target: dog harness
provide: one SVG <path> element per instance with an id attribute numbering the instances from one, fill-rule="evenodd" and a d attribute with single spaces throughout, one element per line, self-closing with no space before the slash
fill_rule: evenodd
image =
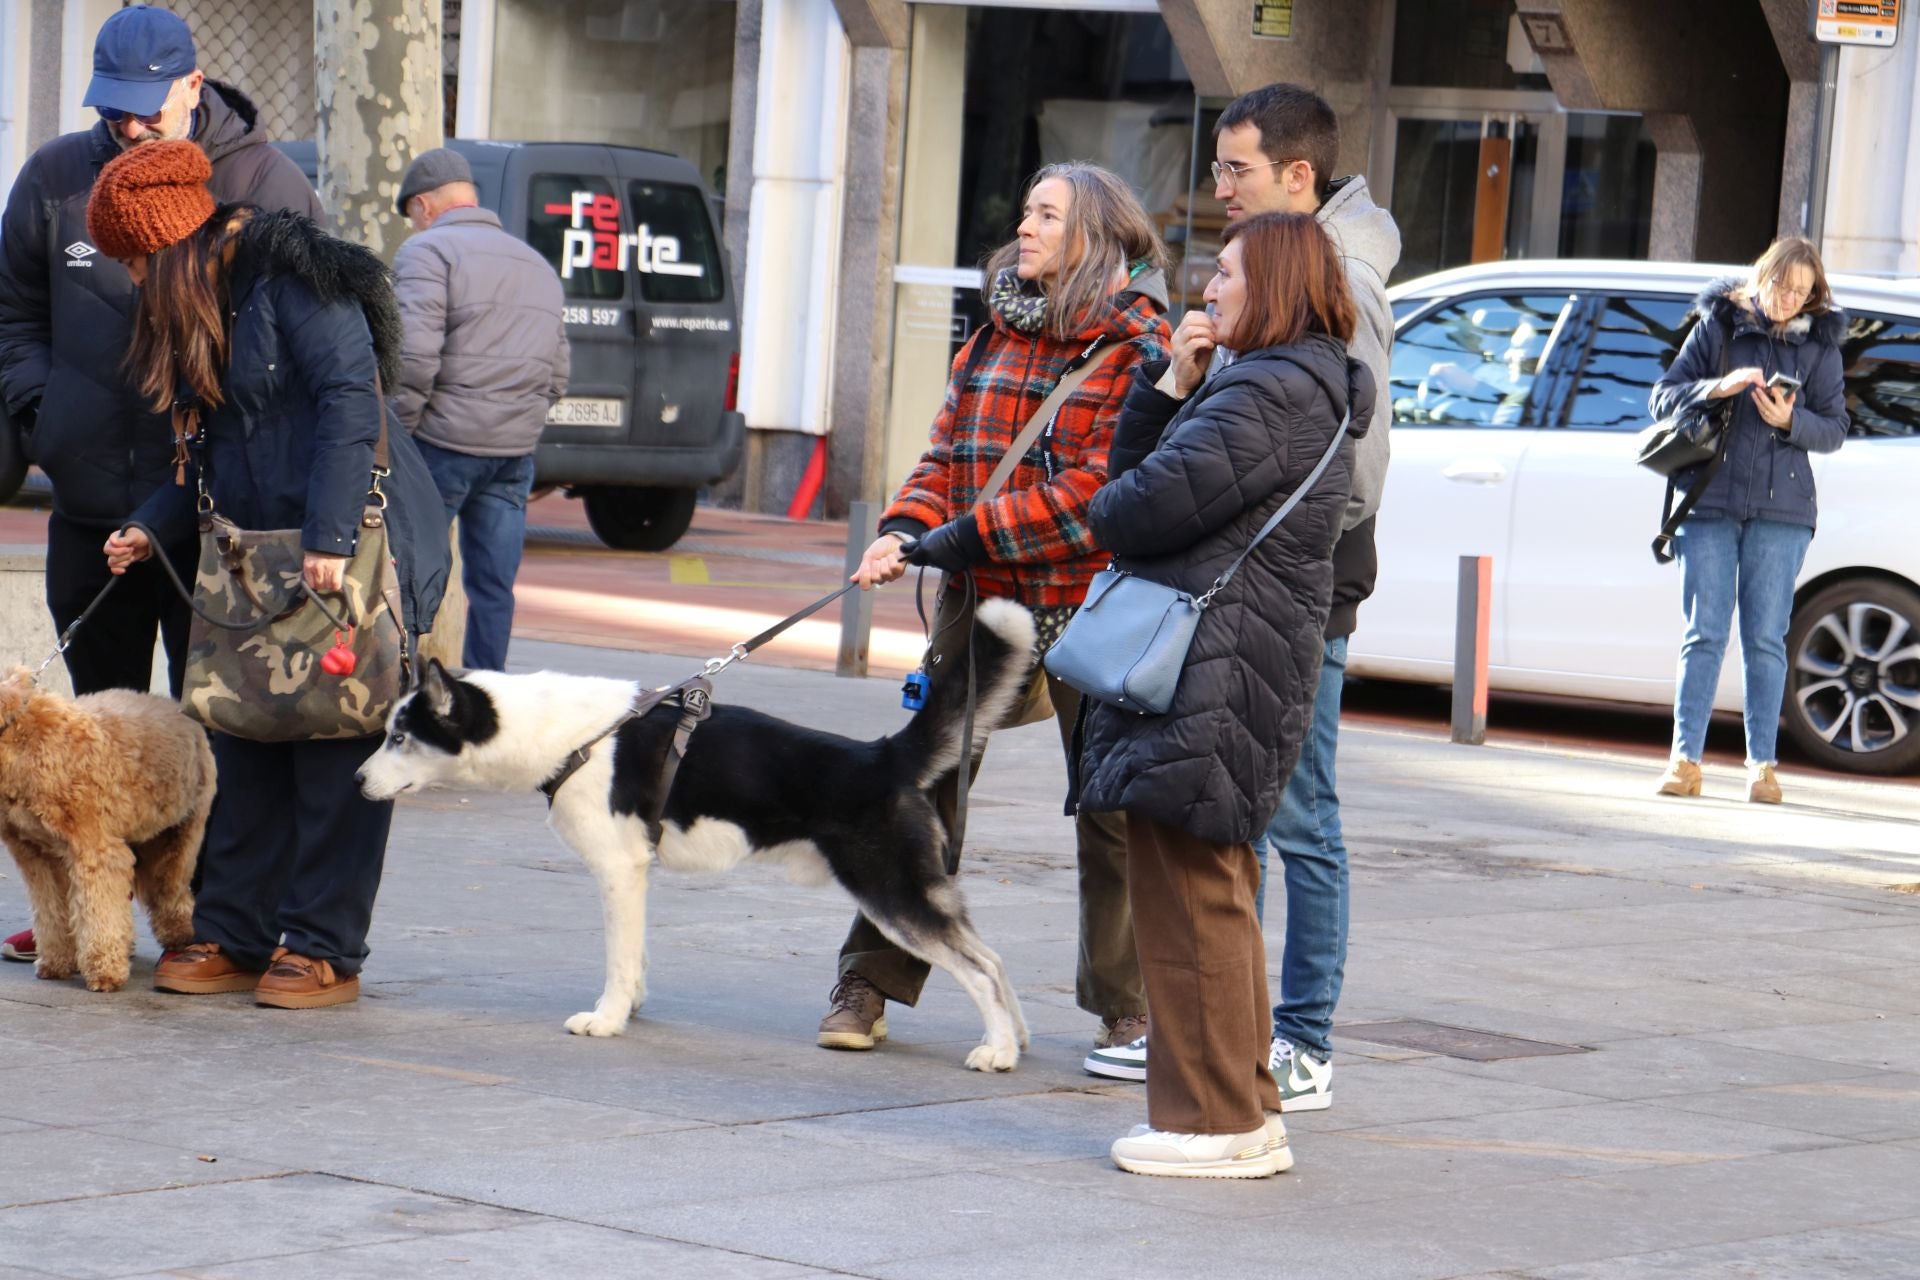
<path id="1" fill-rule="evenodd" d="M 642 717 L 658 705 L 677 698 L 682 713 L 664 758 L 654 803 L 646 817 L 650 838 L 657 843 L 665 810 L 677 772 L 695 727 L 709 716 L 711 708 L 711 684 L 704 674 L 688 678 L 675 685 L 644 691 L 637 695 L 626 711 L 603 731 L 571 752 L 556 771 L 539 787 L 551 808 L 560 789 L 589 759 L 593 748 L 631 721 Z"/>

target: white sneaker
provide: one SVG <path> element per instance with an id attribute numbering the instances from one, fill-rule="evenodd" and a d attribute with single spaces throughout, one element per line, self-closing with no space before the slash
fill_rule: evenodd
<path id="1" fill-rule="evenodd" d="M 1284 1113 L 1324 1110 L 1331 1106 L 1330 1084 L 1332 1068 L 1329 1060 L 1320 1058 L 1283 1037 L 1276 1036 L 1272 1041 L 1268 1066 L 1277 1083 Z"/>
<path id="2" fill-rule="evenodd" d="M 1128 1043 L 1095 1050 L 1083 1060 L 1083 1070 L 1092 1075 L 1104 1078 L 1139 1082 L 1147 1079 L 1147 1036 L 1141 1036 Z"/>
<path id="3" fill-rule="evenodd" d="M 1294 1161 L 1281 1112 L 1266 1112 L 1265 1117 L 1265 1127 L 1267 1135 L 1269 1152 L 1274 1155 L 1276 1162 L 1275 1173 L 1285 1173 L 1293 1167 Z"/>
<path id="4" fill-rule="evenodd" d="M 1185 1134 L 1138 1128 L 1112 1144 L 1111 1157 L 1118 1168 L 1131 1173 L 1158 1176 L 1209 1178 L 1263 1178 L 1279 1172 L 1283 1166 L 1270 1141 L 1269 1127 L 1265 1124 L 1250 1133 L 1231 1135 Z M 1290 1154 L 1284 1167 L 1291 1167 Z"/>

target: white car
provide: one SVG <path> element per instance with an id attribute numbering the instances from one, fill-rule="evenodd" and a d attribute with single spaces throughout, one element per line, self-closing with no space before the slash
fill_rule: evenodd
<path id="1" fill-rule="evenodd" d="M 1379 579 L 1350 644 L 1350 674 L 1442 684 L 1452 682 L 1459 556 L 1491 555 L 1493 580 L 1489 665 L 1492 688 L 1671 706 L 1683 625 L 1678 565 L 1657 565 L 1648 546 L 1659 527 L 1665 481 L 1635 464 L 1636 434 L 1648 424 L 1648 392 L 1676 355 L 1703 285 L 1746 268 L 1616 261 L 1518 260 L 1450 270 L 1392 288 L 1397 327 L 1389 395 L 1393 408 L 1392 461 L 1377 527 Z M 1839 453 L 1813 457 L 1821 520 L 1797 586 L 1784 721 L 1792 741 L 1820 764 L 1867 773 L 1905 773 L 1920 768 L 1920 290 L 1915 283 L 1833 275 L 1829 281 L 1850 322 L 1843 348 L 1852 434 Z M 1723 667 L 1716 707 L 1736 711 L 1742 703 L 1737 637 Z"/>

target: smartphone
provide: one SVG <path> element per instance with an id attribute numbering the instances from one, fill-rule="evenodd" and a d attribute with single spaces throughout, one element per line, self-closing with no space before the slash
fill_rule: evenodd
<path id="1" fill-rule="evenodd" d="M 1790 396 L 1796 395 L 1801 391 L 1803 384 L 1801 380 L 1791 375 L 1781 372 L 1776 372 L 1769 379 L 1766 385 L 1771 390 Z"/>

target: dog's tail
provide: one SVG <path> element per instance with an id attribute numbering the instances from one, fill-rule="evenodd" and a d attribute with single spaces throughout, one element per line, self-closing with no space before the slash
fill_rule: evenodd
<path id="1" fill-rule="evenodd" d="M 1005 718 L 1030 676 L 1036 633 L 1032 615 L 1021 605 L 1005 599 L 985 599 L 978 604 L 972 635 L 975 703 L 973 719 L 974 750 L 979 750 L 988 732 Z M 960 763 L 969 684 L 965 649 L 961 649 L 929 672 L 928 701 L 891 742 L 902 753 L 897 765 L 922 789 Z"/>

